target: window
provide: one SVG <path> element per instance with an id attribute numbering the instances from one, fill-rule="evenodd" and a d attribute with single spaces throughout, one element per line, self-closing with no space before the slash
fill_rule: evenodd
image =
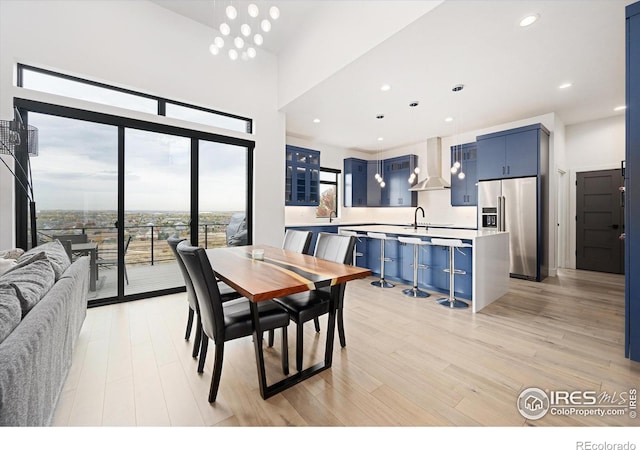
<path id="1" fill-rule="evenodd" d="M 319 182 L 320 188 L 320 202 L 316 212 L 316 218 L 329 217 L 332 211 L 337 218 L 338 212 L 338 181 L 341 171 L 339 170 L 327 168 L 320 168 L 320 178 Z"/>
<path id="2" fill-rule="evenodd" d="M 18 87 L 20 87 L 100 104 L 108 105 L 151 114 L 155 114 L 216 127 L 228 130 L 252 134 L 252 123 L 251 119 L 196 106 L 176 102 L 159 97 L 80 78 L 30 66 L 18 64 Z"/>

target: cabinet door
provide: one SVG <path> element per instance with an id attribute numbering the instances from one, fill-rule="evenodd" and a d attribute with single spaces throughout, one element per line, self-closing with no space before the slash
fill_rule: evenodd
<path id="1" fill-rule="evenodd" d="M 367 206 L 381 206 L 381 197 L 382 191 L 379 184 L 375 179 L 375 175 L 379 170 L 379 166 L 377 161 L 368 161 L 367 166 Z"/>
<path id="2" fill-rule="evenodd" d="M 477 141 L 477 174 L 479 180 L 501 179 L 506 176 L 505 154 L 506 148 L 506 140 L 504 136 L 484 139 Z"/>
<path id="3" fill-rule="evenodd" d="M 354 165 L 353 178 L 353 186 L 352 205 L 361 207 L 366 206 L 367 202 L 367 166 L 365 161 L 359 161 Z"/>
<path id="4" fill-rule="evenodd" d="M 477 170 L 477 160 L 473 159 L 469 159 L 466 164 L 465 170 L 466 178 L 466 197 L 465 206 L 477 206 L 477 185 L 478 181 Z"/>
<path id="5" fill-rule="evenodd" d="M 451 174 L 451 189 L 450 193 L 451 197 L 451 206 L 466 206 L 466 186 L 467 184 L 465 179 L 461 180 L 458 178 L 457 174 Z M 459 154 L 460 150 L 455 147 L 451 147 L 451 163 L 453 164 L 456 160 L 460 158 Z M 464 158 L 463 159 L 462 163 L 464 167 Z"/>
<path id="6" fill-rule="evenodd" d="M 539 142 L 538 138 L 539 130 L 530 130 L 523 132 L 510 134 L 505 137 L 506 147 L 506 157 L 505 161 L 506 171 L 505 177 L 510 178 L 528 176 L 535 176 L 538 172 L 538 158 Z"/>

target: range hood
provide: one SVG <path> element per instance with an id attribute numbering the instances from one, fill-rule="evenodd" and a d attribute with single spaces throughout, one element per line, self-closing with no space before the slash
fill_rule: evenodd
<path id="1" fill-rule="evenodd" d="M 427 175 L 426 179 L 420 181 L 408 190 L 411 191 L 424 191 L 450 189 L 450 185 L 446 180 L 441 177 L 441 157 L 442 153 L 441 148 L 441 137 L 436 137 L 427 139 L 426 166 Z"/>

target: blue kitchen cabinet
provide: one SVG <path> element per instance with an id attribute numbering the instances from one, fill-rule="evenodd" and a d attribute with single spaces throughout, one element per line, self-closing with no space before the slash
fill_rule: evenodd
<path id="1" fill-rule="evenodd" d="M 477 137 L 477 180 L 504 179 L 538 175 L 541 167 L 541 146 L 548 146 L 549 131 L 540 124 L 527 126 Z"/>
<path id="2" fill-rule="evenodd" d="M 320 152 L 287 145 L 286 150 L 285 168 L 286 172 L 285 179 L 285 204 L 289 206 L 318 206 L 320 198 L 319 184 L 320 162 Z"/>
<path id="3" fill-rule="evenodd" d="M 382 174 L 386 184 L 382 191 L 382 206 L 399 207 L 417 207 L 417 192 L 408 191 L 411 186 L 408 180 L 417 163 L 417 155 L 404 155 L 399 157 L 391 158 L 383 160 L 383 164 L 384 170 Z"/>
<path id="4" fill-rule="evenodd" d="M 373 161 L 367 161 L 367 197 L 366 195 L 367 202 L 367 206 L 372 207 L 376 207 L 381 206 L 381 200 L 382 190 L 379 184 L 375 178 L 375 174 L 381 171 L 379 162 L 375 160 Z"/>
<path id="5" fill-rule="evenodd" d="M 625 356 L 634 361 L 640 361 L 640 279 L 637 275 L 640 271 L 640 127 L 640 1 L 626 6 L 626 142 L 625 165 L 625 241 Z"/>
<path id="6" fill-rule="evenodd" d="M 461 179 L 455 174 L 451 174 L 451 206 L 477 206 L 477 185 L 478 181 L 477 170 L 477 144 L 474 142 L 451 147 L 451 157 L 452 165 L 457 159 L 461 164 L 461 170 L 465 173 L 465 178 Z"/>
<path id="7" fill-rule="evenodd" d="M 346 158 L 344 161 L 344 207 L 367 207 L 367 161 L 356 158 Z"/>
<path id="8" fill-rule="evenodd" d="M 401 270 L 400 278 L 402 279 L 404 283 L 410 286 L 413 286 L 414 278 L 414 245 L 411 244 L 399 243 L 400 252 Z M 425 246 L 418 246 L 418 286 L 422 288 L 430 288 L 431 283 L 430 270 L 431 269 L 427 268 L 430 264 L 430 258 L 431 246 L 427 245 Z"/>
<path id="9" fill-rule="evenodd" d="M 394 281 L 401 281 L 401 254 L 399 248 L 399 242 L 396 240 L 389 239 L 385 241 L 385 258 L 390 258 L 392 261 L 385 262 L 385 278 Z M 381 254 L 381 247 L 380 240 L 376 239 L 367 238 L 367 266 L 376 276 L 380 276 L 381 266 L 380 258 Z"/>
<path id="10" fill-rule="evenodd" d="M 443 296 L 447 298 L 450 287 L 449 274 L 443 270 L 449 268 L 449 248 L 442 246 L 431 246 L 432 252 L 430 260 L 430 275 L 431 286 L 444 294 Z M 463 254 L 453 248 L 455 255 L 455 268 L 467 272 L 463 275 L 455 275 L 455 295 L 468 300 L 472 300 L 472 248 L 460 248 Z"/>

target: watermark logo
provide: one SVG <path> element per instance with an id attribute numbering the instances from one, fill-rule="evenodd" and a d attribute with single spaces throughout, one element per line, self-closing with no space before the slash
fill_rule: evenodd
<path id="1" fill-rule="evenodd" d="M 637 389 L 633 388 L 623 392 L 599 392 L 587 390 L 576 390 L 572 391 L 560 390 L 545 390 L 535 387 L 523 389 L 517 400 L 517 408 L 522 416 L 531 420 L 538 420 L 548 414 L 560 416 L 578 415 L 583 416 L 627 416 L 632 419 L 637 418 Z"/>
<path id="2" fill-rule="evenodd" d="M 545 416 L 549 410 L 550 404 L 548 395 L 542 390 L 538 388 L 533 387 L 523 390 L 518 398 L 517 405 L 519 411 L 522 416 L 528 419 L 535 420 L 539 419 Z"/>

